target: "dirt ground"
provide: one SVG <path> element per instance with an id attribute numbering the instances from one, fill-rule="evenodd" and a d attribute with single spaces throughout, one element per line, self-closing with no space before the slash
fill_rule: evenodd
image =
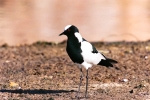
<path id="1" fill-rule="evenodd" d="M 0 100 L 31 100 L 35 99 L 42 100 L 68 100 L 75 99 L 76 92 L 78 88 L 80 72 L 78 68 L 70 59 L 67 54 L 65 50 L 66 46 L 66 41 L 59 44 L 43 42 L 38 42 L 31 45 L 9 46 L 5 44 L 0 47 Z M 118 61 L 119 63 L 114 65 L 116 66 L 112 68 L 108 68 L 101 66 L 94 66 L 89 69 L 89 82 L 88 99 L 91 100 L 150 100 L 150 41 L 145 42 L 121 42 L 105 43 L 101 42 L 92 44 L 101 52 L 108 57 L 112 58 Z M 84 96 L 85 94 L 85 76 L 83 82 L 81 89 L 80 99 L 85 100 Z M 84 72 L 85 74 L 85 70 L 83 67 Z"/>

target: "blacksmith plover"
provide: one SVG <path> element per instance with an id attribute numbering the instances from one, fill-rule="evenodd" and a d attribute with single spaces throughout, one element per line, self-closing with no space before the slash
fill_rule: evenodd
<path id="1" fill-rule="evenodd" d="M 66 35 L 68 37 L 67 41 L 67 45 L 66 50 L 71 60 L 78 65 L 79 68 L 81 73 L 79 86 L 77 94 L 76 98 L 77 97 L 78 97 L 80 90 L 80 88 L 83 78 L 82 66 L 85 67 L 86 71 L 86 86 L 85 97 L 87 97 L 88 83 L 88 69 L 94 65 L 100 65 L 108 67 L 113 67 L 112 63 L 116 63 L 118 62 L 114 60 L 106 57 L 104 55 L 97 51 L 95 47 L 90 43 L 83 38 L 82 37 L 79 32 L 78 28 L 76 26 L 72 25 L 67 25 L 64 30 L 60 35 L 60 36 L 62 35 Z"/>

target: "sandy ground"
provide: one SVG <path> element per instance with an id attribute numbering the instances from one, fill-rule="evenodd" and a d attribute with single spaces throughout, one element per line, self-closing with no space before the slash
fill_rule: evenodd
<path id="1" fill-rule="evenodd" d="M 38 42 L 31 45 L 12 46 L 2 45 L 0 48 L 0 100 L 29 100 L 38 99 L 43 100 L 41 99 L 48 100 L 68 100 L 75 99 L 76 92 L 78 88 L 80 72 L 78 68 L 69 58 L 65 50 L 66 46 L 65 42 L 58 44 L 49 43 L 43 42 Z M 100 66 L 94 66 L 89 69 L 89 82 L 88 99 L 91 100 L 150 100 L 150 79 L 149 74 L 150 76 L 150 41 L 145 42 L 125 42 L 103 43 L 104 42 L 96 43 L 92 44 L 101 52 L 108 57 L 112 58 L 120 62 L 112 68 L 108 68 Z M 81 89 L 80 98 L 78 99 L 84 100 L 85 90 L 85 76 L 83 82 Z M 84 72 L 85 74 L 85 70 L 83 67 Z"/>

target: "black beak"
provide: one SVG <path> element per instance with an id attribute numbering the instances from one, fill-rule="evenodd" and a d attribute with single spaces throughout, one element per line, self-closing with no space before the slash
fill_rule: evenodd
<path id="1" fill-rule="evenodd" d="M 59 33 L 59 36 L 64 35 L 64 33 L 63 31 L 60 35 Z"/>

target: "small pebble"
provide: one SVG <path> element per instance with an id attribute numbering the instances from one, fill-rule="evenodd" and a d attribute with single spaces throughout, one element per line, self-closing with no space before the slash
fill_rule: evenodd
<path id="1" fill-rule="evenodd" d="M 4 62 L 8 63 L 11 61 L 7 60 Z"/>
<path id="2" fill-rule="evenodd" d="M 20 85 L 18 88 L 19 89 L 21 89 Z"/>
<path id="3" fill-rule="evenodd" d="M 123 79 L 123 82 L 128 82 L 128 79 Z"/>
<path id="4" fill-rule="evenodd" d="M 148 59 L 148 56 L 145 56 L 145 59 Z"/>

